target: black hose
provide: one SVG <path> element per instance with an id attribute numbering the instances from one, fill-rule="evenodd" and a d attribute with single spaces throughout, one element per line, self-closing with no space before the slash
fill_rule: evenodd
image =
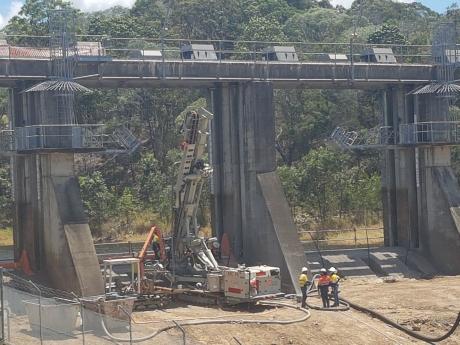
<path id="1" fill-rule="evenodd" d="M 106 327 L 100 304 L 98 304 L 98 310 L 102 327 L 107 336 L 112 340 L 118 342 L 125 342 L 136 343 L 145 341 L 153 338 L 164 332 L 179 326 L 188 326 L 203 325 L 216 324 L 214 325 L 223 324 L 269 324 L 286 325 L 305 321 L 311 317 L 309 310 L 289 304 L 280 302 L 262 301 L 258 304 L 279 307 L 281 306 L 301 311 L 305 314 L 303 317 L 295 319 L 285 320 L 259 320 L 255 319 L 247 320 L 241 319 L 243 320 L 224 319 L 220 320 L 211 320 L 195 321 L 180 323 L 176 322 L 172 325 L 164 327 L 144 337 L 129 339 L 119 338 L 111 334 Z"/>
<path id="2" fill-rule="evenodd" d="M 361 312 L 366 313 L 394 327 L 410 336 L 422 341 L 429 342 L 439 342 L 444 340 L 451 336 L 455 332 L 458 327 L 460 323 L 460 312 L 458 313 L 457 318 L 454 324 L 450 330 L 445 334 L 439 337 L 428 337 L 413 331 L 389 319 L 383 315 L 377 312 L 367 308 L 363 307 L 343 298 L 340 299 L 345 302 L 352 308 Z"/>
<path id="3" fill-rule="evenodd" d="M 350 306 L 346 302 L 339 299 L 339 304 L 340 302 L 341 306 L 327 308 L 314 305 L 308 303 L 308 299 L 307 297 L 306 303 L 307 307 L 314 310 L 325 311 L 346 311 L 350 309 Z M 319 291 L 317 290 L 319 289 L 314 288 L 310 288 L 307 294 L 312 294 Z M 316 295 L 314 296 L 318 297 L 320 296 Z M 334 300 L 331 297 L 330 300 Z"/>

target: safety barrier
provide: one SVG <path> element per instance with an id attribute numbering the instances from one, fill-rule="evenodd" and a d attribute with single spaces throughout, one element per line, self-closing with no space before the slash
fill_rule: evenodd
<path id="1" fill-rule="evenodd" d="M 433 62 L 432 55 L 432 45 L 409 45 L 375 44 L 361 43 L 352 41 L 341 43 L 327 43 L 283 41 L 191 40 L 187 39 L 153 38 L 121 38 L 104 35 L 77 35 L 77 44 L 71 55 L 79 57 L 83 60 L 91 58 L 104 60 L 108 57 L 117 59 L 156 60 L 182 60 L 190 58 L 184 51 L 184 46 L 198 45 L 201 52 L 200 56 L 206 59 L 214 59 L 218 61 L 228 60 L 255 61 L 263 61 L 267 63 L 277 63 L 270 56 L 267 47 L 293 47 L 295 52 L 295 60 L 302 62 L 331 62 L 337 64 L 361 62 L 366 62 L 363 53 L 378 49 L 391 49 L 397 63 L 431 64 Z M 49 36 L 13 35 L 6 35 L 4 38 L 7 43 L 0 46 L 0 58 L 17 59 L 52 59 L 49 49 Z"/>
<path id="2" fill-rule="evenodd" d="M 113 344 L 104 331 L 104 327 L 115 333 L 127 338 L 129 333 L 140 335 L 144 335 L 146 331 L 142 327 L 131 324 L 131 315 L 134 299 L 113 300 L 109 302 L 101 303 L 97 297 L 81 299 L 70 293 L 48 288 L 3 270 L 0 275 L 0 296 L 2 313 L 0 313 L 0 330 L 2 342 L 14 345 L 35 344 L 60 344 L 64 345 L 91 344 Z"/>
<path id="3" fill-rule="evenodd" d="M 360 228 L 352 227 L 354 228 L 338 229 L 327 229 L 307 231 L 299 231 L 299 235 L 301 236 L 301 241 L 307 249 L 333 249 L 378 247 L 384 244 L 384 227 L 368 227 Z"/>

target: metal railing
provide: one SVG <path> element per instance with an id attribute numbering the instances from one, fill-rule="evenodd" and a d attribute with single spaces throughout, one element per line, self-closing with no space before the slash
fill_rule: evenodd
<path id="1" fill-rule="evenodd" d="M 327 249 L 350 248 L 365 248 L 371 246 L 381 246 L 384 242 L 384 238 L 383 227 L 374 227 L 360 228 L 352 227 L 354 228 L 338 229 L 327 229 L 307 231 L 300 231 L 298 232 L 301 238 L 301 242 L 308 248 L 313 249 Z"/>
<path id="2" fill-rule="evenodd" d="M 399 125 L 399 129 L 396 133 L 392 127 L 386 126 L 355 131 L 348 131 L 344 128 L 338 127 L 334 130 L 330 137 L 333 142 L 343 149 L 354 149 L 379 148 L 386 149 L 395 147 L 395 145 L 406 146 L 441 145 L 460 145 L 460 121 L 430 121 L 428 122 L 422 122 Z"/>
<path id="3" fill-rule="evenodd" d="M 267 63 L 272 63 L 277 61 L 268 61 L 266 48 L 273 46 L 293 46 L 300 62 L 332 62 L 338 64 L 363 62 L 361 56 L 365 51 L 375 48 L 391 48 L 398 63 L 415 63 L 432 64 L 432 45 L 400 45 L 356 43 L 352 41 L 340 43 L 326 43 L 287 41 L 255 41 L 213 40 L 199 40 L 160 38 L 120 38 L 103 35 L 85 35 L 76 37 L 79 43 L 76 48 L 76 56 L 111 57 L 115 59 L 156 60 L 185 60 L 181 50 L 185 45 L 194 44 L 208 45 L 213 49 L 201 48 L 201 50 L 214 54 L 219 62 L 228 60 L 235 61 L 263 61 Z M 7 44 L 0 45 L 0 58 L 17 59 L 51 59 L 49 52 L 49 36 L 5 35 Z M 144 53 L 153 50 L 160 51 L 161 55 L 154 57 Z"/>
<path id="4" fill-rule="evenodd" d="M 136 137 L 125 127 L 116 127 L 113 132 L 107 132 L 104 124 L 55 124 L 53 125 L 36 125 L 21 127 L 16 127 L 15 130 L 6 130 L 0 131 L 0 154 L 4 154 L 8 155 L 16 151 L 21 152 L 39 150 L 50 150 L 57 151 L 62 150 L 85 151 L 101 151 L 113 153 L 126 153 L 130 154 L 137 150 L 140 144 Z"/>
<path id="5" fill-rule="evenodd" d="M 104 140 L 103 125 L 32 125 L 34 126 L 18 127 L 15 130 L 16 134 L 17 148 L 18 151 L 52 149 L 102 149 L 104 146 Z"/>
<path id="6" fill-rule="evenodd" d="M 382 126 L 369 129 L 364 129 L 356 131 L 348 131 L 344 128 L 338 127 L 334 130 L 330 137 L 337 145 L 343 149 L 354 149 L 377 148 L 388 148 L 388 146 L 393 145 L 397 142 L 397 132 L 396 134 L 391 126 Z"/>
<path id="7" fill-rule="evenodd" d="M 417 145 L 456 144 L 460 144 L 460 121 L 447 121 L 443 122 L 439 121 L 434 121 L 430 122 L 423 122 L 399 125 L 399 143 L 402 145 Z"/>

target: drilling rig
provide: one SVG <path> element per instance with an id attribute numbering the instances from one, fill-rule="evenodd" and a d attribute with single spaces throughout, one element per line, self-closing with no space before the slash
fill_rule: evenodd
<path id="1" fill-rule="evenodd" d="M 153 296 L 158 293 L 165 294 L 179 294 L 179 296 L 192 302 L 198 301 L 207 303 L 228 304 L 244 303 L 281 296 L 281 280 L 279 268 L 262 265 L 249 267 L 240 264 L 235 268 L 219 265 L 211 249 L 217 249 L 219 245 L 217 238 L 205 238 L 200 235 L 200 226 L 197 220 L 197 216 L 202 192 L 205 180 L 212 175 L 212 169 L 205 161 L 205 156 L 209 133 L 209 128 L 213 115 L 203 107 L 195 111 L 187 112 L 181 130 L 183 138 L 181 145 L 182 155 L 174 191 L 174 216 L 171 236 L 170 240 L 165 240 L 157 227 L 153 226 L 139 255 L 141 268 L 139 281 L 140 289 L 135 287 L 130 291 L 140 291 L 141 298 L 145 301 L 145 296 Z M 147 272 L 147 257 L 146 252 L 156 235 L 162 241 L 160 254 L 156 255 L 157 263 L 153 265 L 153 271 Z M 164 284 L 158 284 L 159 271 L 164 279 Z M 168 290 L 165 286 L 174 286 Z M 168 248 L 166 255 L 164 248 Z"/>

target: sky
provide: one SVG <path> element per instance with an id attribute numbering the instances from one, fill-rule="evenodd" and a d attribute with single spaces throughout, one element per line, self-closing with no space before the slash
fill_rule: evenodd
<path id="1" fill-rule="evenodd" d="M 71 0 L 75 7 L 87 12 L 92 11 L 104 10 L 113 6 L 118 5 L 128 7 L 132 6 L 136 0 Z M 18 13 L 24 0 L 0 0 L 0 28 L 2 28 L 8 21 L 11 17 Z M 450 5 L 456 2 L 456 0 L 417 0 L 419 2 L 441 13 Z M 349 7 L 354 0 L 330 0 L 333 5 L 342 5 L 345 7 Z M 401 2 L 414 2 L 415 0 L 397 0 Z"/>

